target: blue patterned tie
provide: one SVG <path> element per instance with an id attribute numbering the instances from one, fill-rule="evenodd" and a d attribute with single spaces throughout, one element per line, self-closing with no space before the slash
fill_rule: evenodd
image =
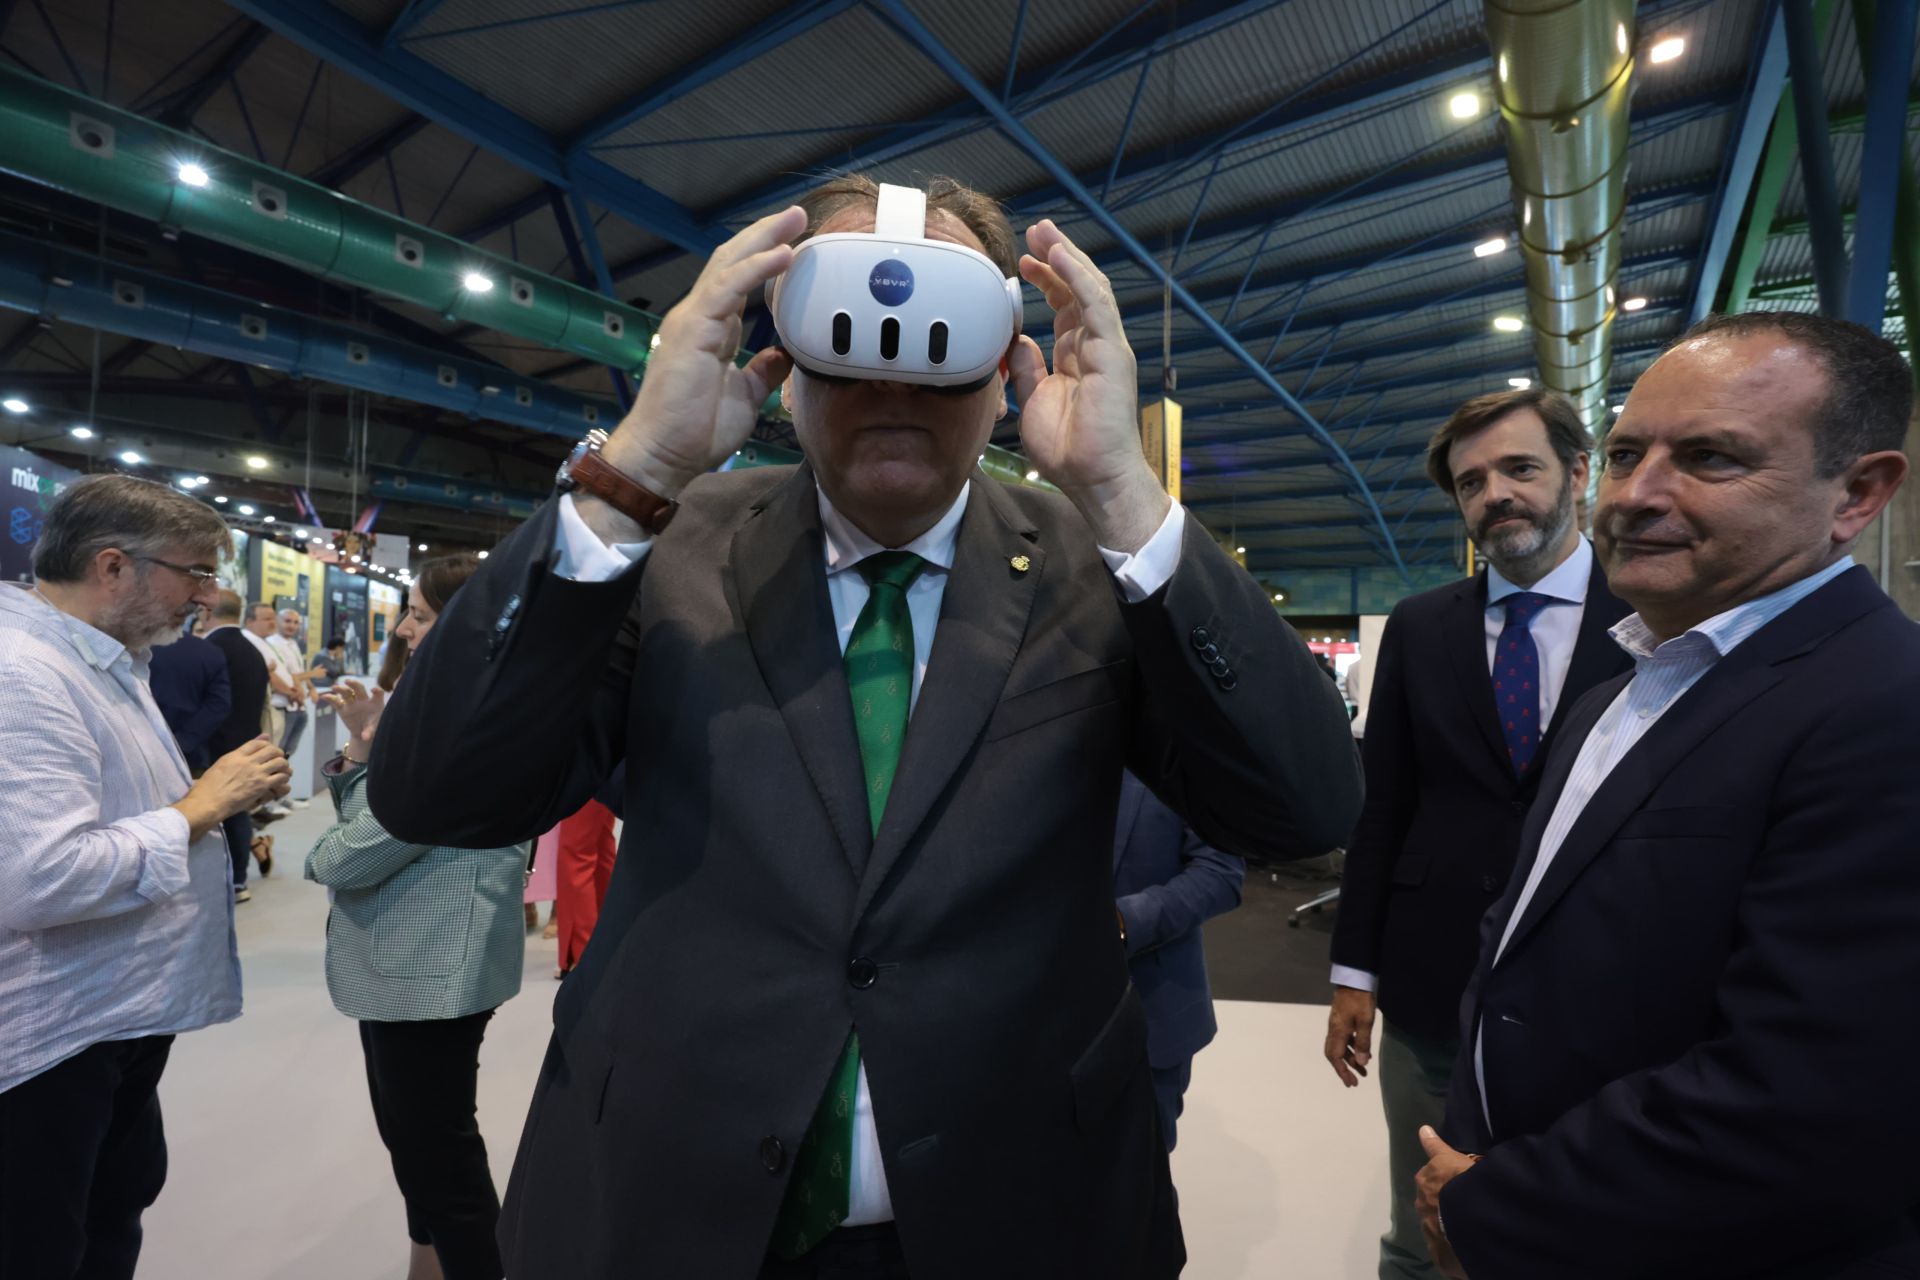
<path id="1" fill-rule="evenodd" d="M 1530 631 L 1531 622 L 1543 608 L 1552 602 L 1548 596 L 1521 591 L 1505 598 L 1506 620 L 1497 642 L 1492 674 L 1496 707 L 1514 771 L 1519 777 L 1526 777 L 1541 740 L 1538 650 Z"/>

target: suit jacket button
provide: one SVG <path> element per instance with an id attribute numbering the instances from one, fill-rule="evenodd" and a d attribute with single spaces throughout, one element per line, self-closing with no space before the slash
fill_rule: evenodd
<path id="1" fill-rule="evenodd" d="M 1203 663 L 1209 664 L 1213 663 L 1221 657 L 1217 645 L 1210 643 L 1198 651 L 1200 659 Z"/>
<path id="2" fill-rule="evenodd" d="M 1210 671 L 1217 677 L 1224 677 L 1230 673 L 1230 665 L 1224 657 L 1216 657 L 1210 660 Z"/>
<path id="3" fill-rule="evenodd" d="M 877 978 L 878 966 L 870 958 L 860 957 L 851 961 L 848 966 L 848 981 L 853 988 L 865 990 L 873 986 Z"/>
<path id="4" fill-rule="evenodd" d="M 1204 650 L 1211 642 L 1210 635 L 1204 627 L 1195 627 L 1190 634 L 1190 639 L 1193 646 L 1196 650 Z"/>
<path id="5" fill-rule="evenodd" d="M 1237 676 L 1231 673 L 1227 675 L 1217 678 L 1217 684 L 1223 691 L 1230 692 L 1237 687 Z"/>
<path id="6" fill-rule="evenodd" d="M 1482 889 L 1489 894 L 1499 893 L 1501 886 L 1500 878 L 1490 872 L 1482 877 Z"/>
<path id="7" fill-rule="evenodd" d="M 759 1148 L 759 1154 L 763 1166 L 769 1174 L 778 1174 L 785 1167 L 786 1155 L 782 1142 L 775 1136 L 770 1135 L 762 1139 Z"/>

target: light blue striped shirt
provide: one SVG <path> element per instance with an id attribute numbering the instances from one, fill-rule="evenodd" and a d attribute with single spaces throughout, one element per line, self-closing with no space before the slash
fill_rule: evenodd
<path id="1" fill-rule="evenodd" d="M 1494 954 L 1496 965 L 1567 836 L 1598 789 L 1627 753 L 1654 727 L 1669 708 L 1718 662 L 1756 632 L 1855 565 L 1850 556 L 1773 593 L 1746 602 L 1701 623 L 1679 636 L 1661 643 L 1636 612 L 1615 625 L 1609 634 L 1635 660 L 1635 674 L 1602 714 L 1581 747 L 1541 839 L 1539 850 Z M 1482 1056 L 1482 1037 L 1476 1028 L 1475 1066 L 1484 1108 L 1487 1093 Z"/>
<path id="2" fill-rule="evenodd" d="M 147 659 L 18 584 L 0 584 L 0 1092 L 10 1089 L 98 1042 L 178 1032 L 230 1020 L 240 1013 L 240 971 L 234 934 L 230 863 L 219 827 L 191 844 L 187 817 L 171 807 L 192 785 L 186 764 L 149 691 Z"/>

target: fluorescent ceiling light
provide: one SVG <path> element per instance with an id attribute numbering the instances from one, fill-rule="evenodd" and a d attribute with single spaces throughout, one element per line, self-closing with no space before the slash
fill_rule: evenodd
<path id="1" fill-rule="evenodd" d="M 1454 94 L 1448 99 L 1448 109 L 1451 116 L 1456 119 L 1466 120 L 1476 118 L 1481 112 L 1481 103 L 1477 93 L 1468 91 Z"/>
<path id="2" fill-rule="evenodd" d="M 1649 61 L 1655 64 L 1662 64 L 1679 58 L 1685 51 L 1686 43 L 1684 37 L 1673 36 L 1662 39 L 1653 44 L 1649 51 Z"/>
<path id="3" fill-rule="evenodd" d="M 176 172 L 178 180 L 183 184 L 191 187 L 200 188 L 206 187 L 210 181 L 210 174 L 198 163 L 187 162 L 179 165 Z"/>
<path id="4" fill-rule="evenodd" d="M 1504 315 L 1494 317 L 1492 323 L 1494 328 L 1502 332 L 1520 332 L 1524 327 L 1524 323 L 1519 317 Z"/>
<path id="5" fill-rule="evenodd" d="M 1492 238 L 1475 245 L 1473 251 L 1475 258 L 1484 258 L 1504 252 L 1509 247 L 1505 236 Z"/>
<path id="6" fill-rule="evenodd" d="M 1620 305 L 1622 310 L 1629 312 L 1634 312 L 1644 309 L 1648 304 L 1648 299 L 1642 296 L 1637 296 L 1625 299 Z"/>

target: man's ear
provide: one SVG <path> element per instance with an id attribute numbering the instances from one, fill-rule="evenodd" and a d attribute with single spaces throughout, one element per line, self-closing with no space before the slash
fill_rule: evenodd
<path id="1" fill-rule="evenodd" d="M 1907 476 L 1910 464 L 1905 454 L 1899 451 L 1883 451 L 1865 455 L 1854 462 L 1843 477 L 1842 501 L 1835 515 L 1832 537 L 1835 545 L 1844 545 L 1853 541 L 1875 517 L 1881 514 Z"/>
<path id="2" fill-rule="evenodd" d="M 1011 378 L 1009 360 L 1004 354 L 998 363 L 999 393 L 999 401 L 995 421 L 1003 420 L 1012 412 L 1008 390 Z"/>

